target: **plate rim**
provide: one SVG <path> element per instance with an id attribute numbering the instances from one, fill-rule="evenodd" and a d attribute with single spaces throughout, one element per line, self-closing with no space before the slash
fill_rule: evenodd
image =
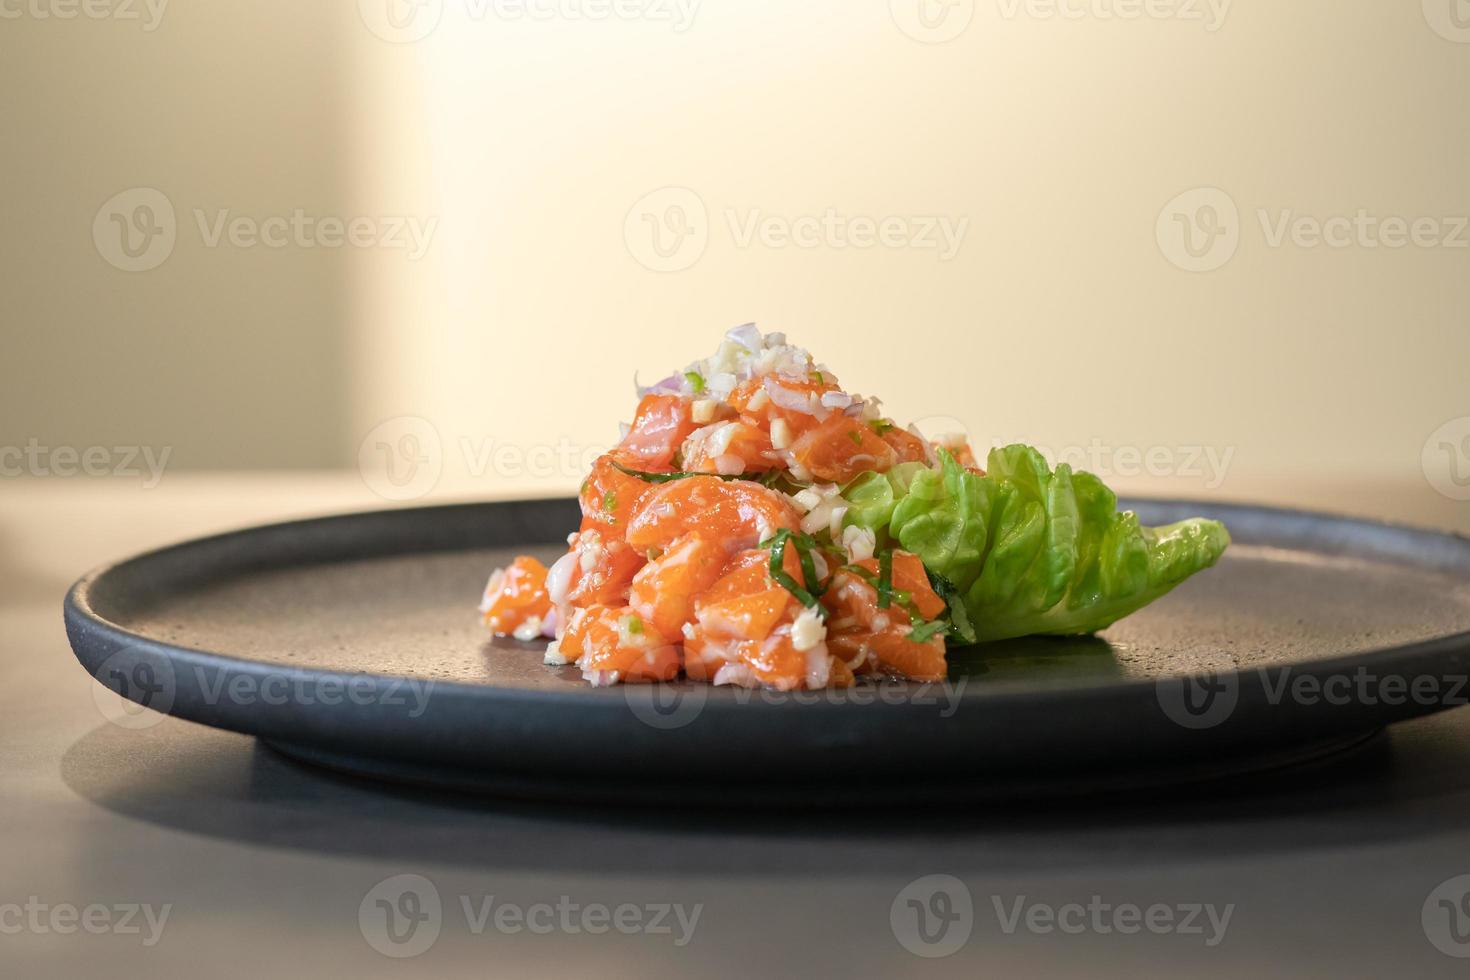
<path id="1" fill-rule="evenodd" d="M 164 640 L 131 630 L 100 613 L 91 602 L 92 591 L 106 576 L 135 563 L 166 558 L 170 553 L 255 536 L 262 532 L 282 533 L 306 527 L 348 524 L 365 520 L 498 508 L 575 503 L 575 497 L 547 496 L 496 500 L 438 502 L 428 505 L 357 510 L 254 524 L 177 541 L 94 567 L 75 581 L 66 592 L 62 608 L 73 652 L 87 673 L 97 676 L 80 648 L 94 642 L 91 637 L 79 644 L 74 631 L 100 632 L 116 642 L 181 655 L 198 666 L 298 674 L 347 680 L 353 678 L 400 682 L 411 675 L 326 668 L 306 668 L 284 662 L 236 656 Z M 1250 675 L 1283 670 L 1305 670 L 1330 674 L 1369 659 L 1391 666 L 1470 648 L 1470 630 L 1466 630 L 1324 658 L 1273 665 L 1114 680 L 1104 684 L 1062 681 L 1039 689 L 998 682 L 966 696 L 989 703 L 1104 692 L 1155 689 L 1160 681 L 1205 676 L 1231 676 L 1238 683 Z M 1214 511 L 1332 523 L 1428 540 L 1464 549 L 1467 568 L 1470 564 L 1470 537 L 1456 532 L 1331 512 L 1234 501 L 1206 501 L 1190 498 L 1119 497 L 1119 510 L 1132 510 L 1134 505 Z M 611 698 L 612 690 L 585 686 L 559 690 L 539 690 L 434 679 L 435 689 L 458 689 L 480 697 L 514 695 L 512 700 L 559 701 L 587 704 L 589 696 Z M 400 554 L 437 553 L 452 549 L 429 548 Z"/>

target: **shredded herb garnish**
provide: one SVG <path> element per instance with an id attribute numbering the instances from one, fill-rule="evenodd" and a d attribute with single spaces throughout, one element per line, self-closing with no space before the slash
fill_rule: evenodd
<path id="1" fill-rule="evenodd" d="M 879 556 L 879 573 L 876 585 L 878 597 L 877 604 L 879 608 L 889 608 L 893 598 L 892 565 L 893 552 L 891 548 Z"/>
<path id="2" fill-rule="evenodd" d="M 816 542 L 807 535 L 795 534 L 788 529 L 782 529 L 762 545 L 770 548 L 771 554 L 769 569 L 771 577 L 790 592 L 806 607 L 819 607 L 818 598 L 825 590 L 818 581 L 812 551 Z M 794 546 L 797 550 L 806 584 L 805 588 L 784 570 L 784 556 L 788 544 Z"/>
<path id="3" fill-rule="evenodd" d="M 967 613 L 962 597 L 954 583 L 941 574 L 925 569 L 936 593 L 945 601 L 949 611 L 949 627 L 951 635 L 960 643 L 969 644 L 976 642 L 976 635 Z"/>
<path id="4" fill-rule="evenodd" d="M 660 484 L 700 476 L 712 476 L 725 481 L 734 481 L 741 480 L 755 482 L 760 481 L 764 478 L 765 474 L 747 474 L 725 475 L 721 474 L 677 471 L 666 473 L 658 473 L 635 470 L 624 466 L 614 461 L 610 464 L 620 472 L 649 483 Z"/>
<path id="5" fill-rule="evenodd" d="M 944 620 L 940 619 L 921 623 L 913 627 L 907 637 L 911 642 L 922 643 L 926 642 L 936 634 L 946 629 L 948 625 Z"/>

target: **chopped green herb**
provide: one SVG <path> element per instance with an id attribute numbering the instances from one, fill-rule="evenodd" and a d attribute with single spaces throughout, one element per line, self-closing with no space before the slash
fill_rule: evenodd
<path id="1" fill-rule="evenodd" d="M 877 604 L 879 608 L 889 608 L 893 598 L 892 565 L 893 552 L 891 548 L 879 556 L 879 573 L 876 587 L 878 595 Z"/>
<path id="2" fill-rule="evenodd" d="M 811 377 L 819 384 L 825 384 L 826 382 L 823 372 L 817 370 L 811 371 Z"/>
<path id="3" fill-rule="evenodd" d="M 895 428 L 893 423 L 885 419 L 870 420 L 869 425 L 876 435 L 881 436 L 887 432 Z"/>
<path id="4" fill-rule="evenodd" d="M 862 446 L 863 442 L 862 436 L 858 430 L 854 429 L 849 431 L 848 435 L 851 441 L 858 446 Z"/>
<path id="5" fill-rule="evenodd" d="M 781 529 L 764 546 L 769 546 L 771 553 L 769 571 L 772 578 L 795 596 L 805 607 L 819 607 L 817 597 L 825 590 L 818 584 L 811 550 L 816 543 L 807 535 L 796 535 L 788 529 Z M 803 573 L 808 588 L 804 588 L 784 570 L 785 549 L 790 544 L 797 548 Z"/>
<path id="6" fill-rule="evenodd" d="M 632 635 L 641 635 L 643 632 L 643 624 L 641 618 L 635 614 L 631 614 L 624 619 L 624 625 L 628 633 Z"/>
<path id="7" fill-rule="evenodd" d="M 907 638 L 911 641 L 917 643 L 924 643 L 946 628 L 948 624 L 942 619 L 922 623 L 912 628 Z"/>
<path id="8" fill-rule="evenodd" d="M 706 383 L 704 378 L 700 373 L 693 371 L 689 371 L 683 375 L 690 383 L 694 394 L 698 395 L 703 393 L 706 389 Z"/>
<path id="9" fill-rule="evenodd" d="M 615 511 L 617 507 L 617 496 L 615 490 L 608 490 L 604 495 L 602 499 L 602 507 L 604 511 L 611 513 Z"/>
<path id="10" fill-rule="evenodd" d="M 635 470 L 624 466 L 616 462 L 612 462 L 612 466 L 623 474 L 634 477 L 648 483 L 659 484 L 700 476 L 712 476 L 725 481 L 743 480 L 748 481 L 757 481 L 761 479 L 761 475 L 755 474 L 743 474 L 729 475 L 680 471 L 665 473 L 658 473 Z"/>
<path id="11" fill-rule="evenodd" d="M 976 633 L 969 619 L 965 605 L 957 587 L 946 577 L 930 570 L 925 569 L 935 591 L 946 603 L 949 609 L 950 631 L 956 640 L 963 644 L 972 644 L 976 642 Z"/>

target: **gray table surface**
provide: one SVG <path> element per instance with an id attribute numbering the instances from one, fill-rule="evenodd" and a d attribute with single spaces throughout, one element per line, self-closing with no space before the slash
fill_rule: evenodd
<path id="1" fill-rule="evenodd" d="M 106 721 L 61 631 L 60 598 L 68 579 L 94 563 L 173 538 L 269 516 L 362 505 L 335 482 L 303 480 L 263 495 L 247 480 L 186 484 L 146 500 L 113 488 L 8 488 L 0 504 L 0 773 L 0 972 L 7 976 L 346 975 L 672 976 L 677 975 L 1097 976 L 1154 974 L 1366 977 L 1465 975 L 1470 963 L 1438 949 L 1470 955 L 1470 905 L 1456 876 L 1470 874 L 1470 713 L 1463 709 L 1398 726 L 1358 750 L 1317 764 L 1221 786 L 1112 800 L 1075 799 L 1043 806 L 768 814 L 555 807 L 450 797 L 388 788 L 304 768 L 243 737 L 168 719 L 136 731 Z M 934 944 L 919 938 L 912 898 L 920 900 Z M 973 908 L 945 905 L 930 875 L 954 876 L 938 884 Z"/>

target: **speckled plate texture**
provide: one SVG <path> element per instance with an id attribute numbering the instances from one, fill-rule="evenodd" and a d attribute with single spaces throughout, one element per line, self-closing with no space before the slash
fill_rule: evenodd
<path id="1" fill-rule="evenodd" d="M 1028 639 L 951 651 L 951 676 L 943 685 L 871 680 L 846 691 L 774 694 L 688 684 L 591 689 L 574 667 L 544 667 L 540 645 L 490 639 L 475 610 L 488 572 L 524 551 L 551 561 L 580 517 L 574 500 L 546 500 L 392 510 L 267 526 L 176 545 L 93 571 L 65 597 L 65 624 L 79 662 L 102 684 L 128 701 L 118 723 L 142 726 L 158 712 L 261 737 L 285 752 L 321 765 L 394 780 L 525 796 L 715 803 L 847 803 L 1042 792 L 1085 793 L 1284 764 L 1357 742 L 1391 722 L 1466 703 L 1470 660 L 1470 541 L 1458 537 L 1317 514 L 1193 502 L 1125 501 L 1149 525 L 1198 514 L 1224 520 L 1236 541 L 1219 564 L 1096 638 Z"/>

